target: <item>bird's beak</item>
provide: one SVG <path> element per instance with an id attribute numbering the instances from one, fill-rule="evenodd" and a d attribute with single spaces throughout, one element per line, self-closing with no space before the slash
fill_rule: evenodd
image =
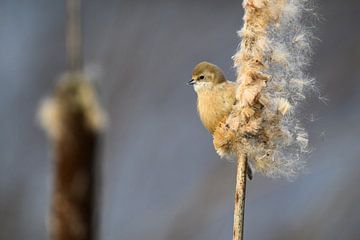
<path id="1" fill-rule="evenodd" d="M 190 86 L 195 84 L 195 80 L 193 79 L 192 79 L 186 84 L 189 86 Z"/>

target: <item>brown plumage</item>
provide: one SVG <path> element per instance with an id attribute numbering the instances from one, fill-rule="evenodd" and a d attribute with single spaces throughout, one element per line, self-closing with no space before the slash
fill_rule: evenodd
<path id="1" fill-rule="evenodd" d="M 200 62 L 195 67 L 192 73 L 192 78 L 189 84 L 193 85 L 194 89 L 197 94 L 197 107 L 202 123 L 212 135 L 217 127 L 222 121 L 224 121 L 229 114 L 235 102 L 236 83 L 232 82 L 226 80 L 222 71 L 218 66 L 207 62 Z"/>

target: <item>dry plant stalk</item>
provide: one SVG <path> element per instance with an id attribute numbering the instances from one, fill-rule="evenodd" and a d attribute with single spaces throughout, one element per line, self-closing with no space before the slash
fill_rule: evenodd
<path id="1" fill-rule="evenodd" d="M 72 72 L 78 72 L 82 67 L 83 62 L 82 57 L 82 52 L 81 19 L 81 0 L 66 0 L 66 15 L 67 13 L 66 20 L 66 53 L 69 70 Z"/>
<path id="2" fill-rule="evenodd" d="M 236 103 L 226 122 L 219 124 L 214 134 L 214 146 L 220 156 L 238 155 L 237 185 L 234 218 L 234 240 L 243 239 L 243 221 L 246 179 L 244 162 L 248 161 L 254 171 L 272 177 L 294 177 L 304 166 L 301 156 L 308 151 L 308 143 L 307 134 L 294 116 L 294 108 L 300 100 L 304 99 L 304 89 L 313 87 L 313 80 L 308 78 L 304 71 L 311 53 L 310 43 L 311 35 L 309 29 L 304 24 L 304 13 L 312 11 L 308 1 L 304 0 L 244 0 L 243 5 L 245 12 L 243 29 L 238 33 L 242 39 L 239 50 L 233 57 L 237 73 L 237 82 L 239 83 L 236 94 Z"/>
<path id="3" fill-rule="evenodd" d="M 51 214 L 49 223 L 51 239 L 58 240 L 89 240 L 94 239 L 95 189 L 96 161 L 96 152 L 99 133 L 104 124 L 104 118 L 100 106 L 98 105 L 94 89 L 81 72 L 82 68 L 80 11 L 81 9 L 80 0 L 66 0 L 67 20 L 66 42 L 69 73 L 63 76 L 58 83 L 52 96 L 44 101 L 40 110 L 40 119 L 52 142 L 54 149 L 55 165 L 53 193 L 51 207 Z"/>
<path id="4" fill-rule="evenodd" d="M 245 201 L 246 189 L 247 165 L 247 159 L 245 154 L 240 154 L 237 160 L 237 170 L 236 181 L 235 198 L 234 211 L 233 234 L 233 239 L 241 239 L 243 238 L 244 226 L 244 219 Z"/>
<path id="5" fill-rule="evenodd" d="M 99 130 L 102 129 L 104 120 L 100 108 L 97 103 L 92 86 L 86 81 L 82 75 L 76 74 L 69 74 L 61 80 L 55 90 L 53 97 L 44 101 L 40 113 L 42 122 L 50 137 L 54 148 L 55 166 L 55 171 L 53 193 L 51 208 L 51 217 L 49 223 L 51 238 L 58 240 L 88 240 L 93 239 L 93 229 L 95 174 L 95 166 L 96 150 Z"/>

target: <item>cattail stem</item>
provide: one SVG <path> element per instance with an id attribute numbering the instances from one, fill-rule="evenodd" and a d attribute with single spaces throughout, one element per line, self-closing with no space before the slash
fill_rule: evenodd
<path id="1" fill-rule="evenodd" d="M 81 71 L 82 66 L 83 62 L 82 57 L 82 42 L 81 38 L 82 34 L 81 27 L 81 0 L 66 0 L 66 16 L 67 14 L 66 21 L 66 43 L 67 59 L 68 67 L 70 72 L 77 72 Z"/>
<path id="2" fill-rule="evenodd" d="M 236 182 L 235 197 L 234 212 L 233 235 L 233 240 L 243 240 L 244 224 L 245 197 L 246 193 L 246 187 L 247 165 L 247 159 L 246 154 L 242 153 L 238 155 L 237 166 Z"/>

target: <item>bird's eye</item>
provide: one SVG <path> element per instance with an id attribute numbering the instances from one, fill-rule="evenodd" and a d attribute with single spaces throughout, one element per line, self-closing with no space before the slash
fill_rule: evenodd
<path id="1" fill-rule="evenodd" d="M 205 78 L 202 74 L 199 78 L 201 80 L 203 80 Z"/>

